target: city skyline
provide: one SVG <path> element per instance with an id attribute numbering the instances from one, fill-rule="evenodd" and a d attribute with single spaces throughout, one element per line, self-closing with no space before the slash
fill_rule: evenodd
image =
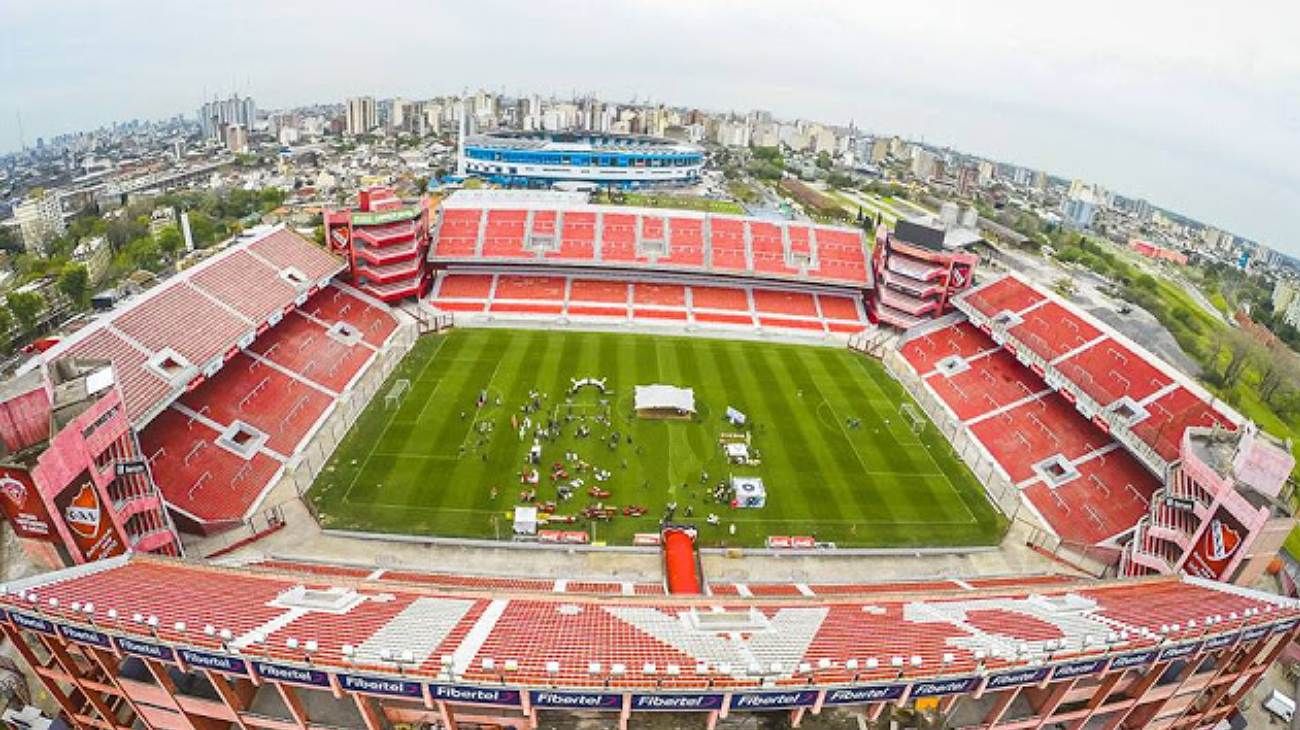
<path id="1" fill-rule="evenodd" d="M 1288 212 L 1300 204 L 1300 174 L 1286 164 L 1300 155 L 1296 124 L 1300 54 L 1283 41 L 1294 7 L 1276 5 L 1277 23 L 1261 23 L 1210 5 L 1162 4 L 1123 9 L 1121 24 L 1104 8 L 1079 19 L 1031 5 L 1006 4 L 990 17 L 955 4 L 863 9 L 838 3 L 797 17 L 777 5 L 694 4 L 688 7 L 633 3 L 593 6 L 578 3 L 516 8 L 489 2 L 469 7 L 408 8 L 382 3 L 365 16 L 309 12 L 305 5 L 187 7 L 184 24 L 202 33 L 139 36 L 142 19 L 164 15 L 171 6 L 84 4 L 79 13 L 24 6 L 0 9 L 0 62 L 15 88 L 0 118 L 0 149 L 18 147 L 17 113 L 21 112 L 26 141 L 99 126 L 112 120 L 192 115 L 200 102 L 234 89 L 254 96 L 265 109 L 334 101 L 358 94 L 423 98 L 460 88 L 549 94 L 596 93 L 609 99 L 652 98 L 670 104 L 720 110 L 766 109 L 786 119 L 798 117 L 912 138 L 1068 177 L 1087 179 L 1293 254 L 1300 253 L 1300 226 Z M 353 28 L 346 60 L 329 41 L 328 27 L 341 23 Z M 265 34 L 243 31 L 255 11 L 259 28 L 286 27 L 268 47 Z M 499 38 L 488 54 L 472 37 L 484 27 Z M 581 43 L 557 43 L 546 27 L 562 28 Z M 407 46 L 389 42 L 397 28 L 414 28 Z M 107 49 L 125 37 L 134 42 L 128 51 Z M 372 54 L 365 64 L 352 63 L 358 51 Z M 1073 29 L 1069 39 L 1057 30 L 1064 21 Z"/>

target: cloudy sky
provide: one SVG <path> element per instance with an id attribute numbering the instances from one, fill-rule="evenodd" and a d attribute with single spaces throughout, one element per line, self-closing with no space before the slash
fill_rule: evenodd
<path id="1" fill-rule="evenodd" d="M 1060 3 L 1031 0 L 856 2 L 686 0 L 510 3 L 499 0 L 393 2 L 129 0 L 107 2 L 0 2 L 0 151 L 17 148 L 19 112 L 27 141 L 118 120 L 192 114 L 205 97 L 234 90 L 254 95 L 260 108 L 284 107 L 360 94 L 417 98 L 469 89 L 550 93 L 594 92 L 619 100 L 639 98 L 720 110 L 763 108 L 785 117 L 801 116 L 915 138 L 1103 184 L 1300 255 L 1300 42 L 1300 4 L 1293 0 L 1228 3 L 1197 0 Z"/>

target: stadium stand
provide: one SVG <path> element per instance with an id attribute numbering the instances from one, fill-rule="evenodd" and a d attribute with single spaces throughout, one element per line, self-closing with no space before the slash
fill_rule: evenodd
<path id="1" fill-rule="evenodd" d="M 976 325 L 1010 348 L 1062 391 L 1086 416 L 1100 418 L 1114 437 L 1156 473 L 1163 473 L 1170 461 L 1176 459 L 1182 435 L 1189 427 L 1215 424 L 1235 430 L 1244 419 L 1177 370 L 1083 310 L 1015 274 L 1008 274 L 957 296 L 954 303 Z"/>
<path id="2" fill-rule="evenodd" d="M 129 416 L 140 426 L 178 395 L 217 371 L 224 360 L 233 357 L 261 331 L 275 322 L 301 298 L 313 293 L 344 267 L 342 262 L 294 233 L 281 228 L 254 230 L 243 240 L 86 326 L 43 354 L 51 362 L 67 357 L 97 357 L 111 360 L 120 379 Z"/>
<path id="3" fill-rule="evenodd" d="M 228 426 L 239 420 L 268 434 L 267 448 L 283 455 L 291 454 L 331 403 L 332 397 L 319 387 L 269 366 L 262 361 L 241 353 L 231 360 L 215 376 L 181 398 L 178 403 L 190 410 L 223 426 Z"/>
<path id="4" fill-rule="evenodd" d="M 378 306 L 335 286 L 329 286 L 323 288 L 298 308 L 300 312 L 327 327 L 339 322 L 347 323 L 360 333 L 365 341 L 376 348 L 382 346 L 397 328 L 397 323 L 387 308 Z"/>
<path id="5" fill-rule="evenodd" d="M 294 233 L 276 228 L 251 231 L 245 238 L 68 337 L 45 354 L 50 360 L 93 358 L 111 361 L 127 408 L 163 499 L 195 529 L 209 531 L 244 518 L 284 464 L 299 450 L 336 401 L 397 330 L 398 322 L 385 306 L 328 281 L 344 267 L 342 262 Z"/>
<path id="6" fill-rule="evenodd" d="M 973 672 L 1059 664 L 1105 652 L 1117 655 L 1259 627 L 1293 632 L 1300 610 L 1291 599 L 1179 576 L 1121 582 L 1042 580 L 935 590 L 899 585 L 863 597 L 837 596 L 832 602 L 797 590 L 763 596 L 732 594 L 721 604 L 707 597 L 623 595 L 593 584 L 593 593 L 552 596 L 502 591 L 485 597 L 480 586 L 457 588 L 418 583 L 407 574 L 368 580 L 352 573 L 213 566 L 132 554 L 81 569 L 46 574 L 9 586 L 0 600 L 9 610 L 26 611 L 39 600 L 41 617 L 57 623 L 120 634 L 143 641 L 224 652 L 223 631 L 242 652 L 279 662 L 308 663 L 313 669 L 434 679 L 452 674 L 466 682 L 517 687 L 734 688 L 773 686 L 831 686 L 852 682 L 968 677 Z M 94 602 L 95 623 L 76 607 Z M 149 622 L 133 622 L 132 615 L 155 617 Z M 1215 616 L 1234 618 L 1221 626 Z"/>
<path id="7" fill-rule="evenodd" d="M 1041 376 L 1023 365 L 964 319 L 915 335 L 901 344 L 899 351 L 934 396 L 948 408 L 955 420 L 961 423 L 1052 529 L 1063 539 L 1079 545 L 1104 544 L 1132 530 L 1145 513 L 1160 482 L 1105 431 L 1079 413 L 1068 399 L 1051 389 Z"/>
<path id="8" fill-rule="evenodd" d="M 214 529 L 224 524 L 241 521 L 281 467 L 280 463 L 259 448 L 247 458 L 219 445 L 220 432 L 203 421 L 176 409 L 169 408 L 157 416 L 140 434 L 142 449 L 150 464 L 154 479 L 169 505 L 194 521 L 193 529 Z"/>
<path id="9" fill-rule="evenodd" d="M 431 251 L 435 266 L 494 261 L 537 261 L 539 255 L 550 263 L 565 265 L 600 265 L 605 270 L 612 268 L 688 271 L 700 274 L 720 273 L 771 279 L 804 281 L 867 288 L 870 278 L 865 247 L 860 230 L 679 211 L 670 214 L 639 208 L 589 205 L 563 196 L 549 199 L 534 192 L 506 191 L 460 191 L 442 202 L 442 219 Z"/>
<path id="10" fill-rule="evenodd" d="M 445 272 L 436 277 L 429 302 L 442 310 L 471 314 L 550 319 L 564 316 L 571 320 L 607 320 L 611 318 L 648 323 L 687 322 L 703 327 L 760 327 L 773 330 L 822 336 L 827 333 L 856 334 L 870 326 L 858 299 L 841 294 L 777 288 L 771 283 L 750 286 L 679 283 L 648 278 L 599 278 L 554 272 L 534 275 Z"/>
<path id="11" fill-rule="evenodd" d="M 437 232 L 440 247 L 446 256 L 472 256 L 477 253 L 480 222 L 482 215 L 481 209 L 443 209 Z"/>
<path id="12" fill-rule="evenodd" d="M 295 310 L 284 317 L 280 323 L 249 345 L 248 352 L 260 360 L 267 361 L 312 381 L 335 393 L 343 392 L 362 369 L 375 350 L 361 342 L 350 343 L 331 334 L 328 328 Z"/>

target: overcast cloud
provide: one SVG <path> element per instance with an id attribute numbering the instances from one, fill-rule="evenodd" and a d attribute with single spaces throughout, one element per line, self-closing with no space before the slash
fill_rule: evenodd
<path id="1" fill-rule="evenodd" d="M 915 138 L 1106 185 L 1300 255 L 1300 46 L 1300 3 L 1290 2 L 1006 2 L 727 2 L 716 0 L 509 3 L 496 0 L 444 3 L 223 0 L 219 2 L 8 2 L 0 7 L 0 150 L 17 148 L 19 110 L 27 141 L 123 119 L 191 115 L 205 97 L 234 90 L 253 95 L 261 108 L 285 107 L 361 94 L 418 98 L 482 87 L 503 92 L 595 92 L 616 100 L 647 99 L 719 110 L 764 108 L 784 117 L 799 116 Z"/>

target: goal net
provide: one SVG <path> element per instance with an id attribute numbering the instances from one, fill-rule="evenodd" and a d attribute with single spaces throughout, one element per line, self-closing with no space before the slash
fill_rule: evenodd
<path id="1" fill-rule="evenodd" d="M 916 406 L 910 403 L 904 403 L 900 405 L 900 413 L 904 421 L 913 433 L 919 435 L 924 429 L 928 420 L 922 411 Z"/>
<path id="2" fill-rule="evenodd" d="M 388 391 L 385 395 L 385 407 L 389 409 L 393 408 L 400 404 L 408 390 L 409 392 L 410 383 L 410 379 L 398 379 Z"/>

